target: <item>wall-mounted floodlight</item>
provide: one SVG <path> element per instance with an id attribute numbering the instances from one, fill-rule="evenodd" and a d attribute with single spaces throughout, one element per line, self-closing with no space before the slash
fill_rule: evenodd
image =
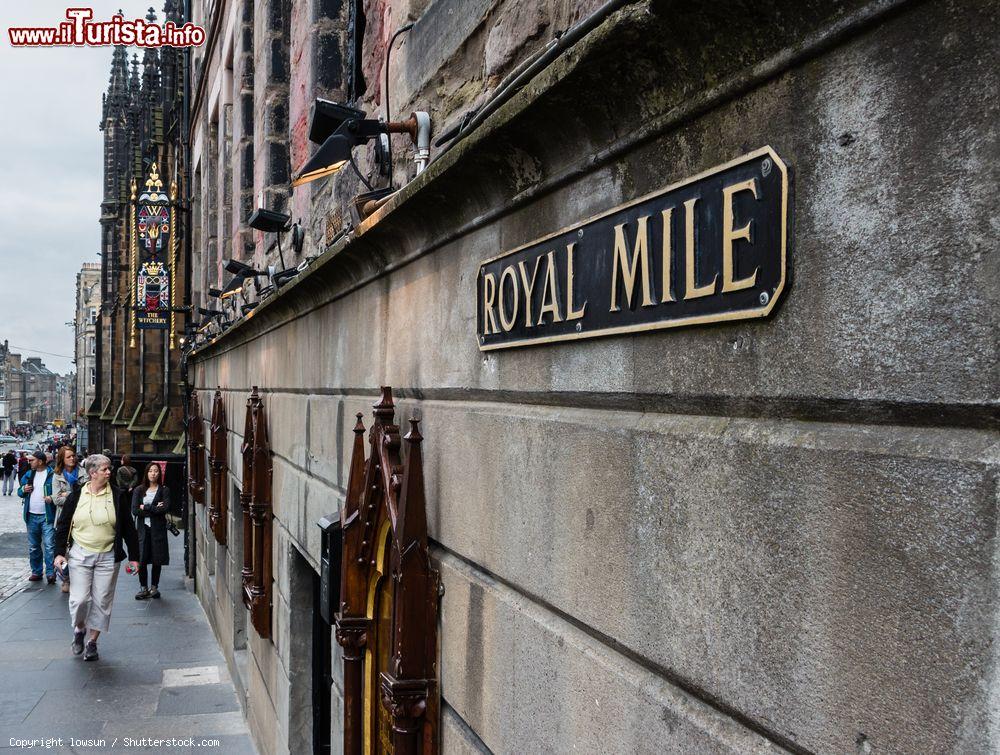
<path id="1" fill-rule="evenodd" d="M 278 233 L 289 230 L 291 223 L 291 216 L 286 214 L 274 211 L 262 207 L 255 210 L 250 217 L 248 221 L 249 227 L 265 232 Z"/>
<path id="2" fill-rule="evenodd" d="M 228 283 L 219 294 L 218 298 L 225 299 L 237 292 L 241 291 L 248 277 L 237 273 Z"/>
<path id="3" fill-rule="evenodd" d="M 365 115 L 363 111 L 338 103 L 320 98 L 315 98 L 312 108 L 309 140 L 317 144 L 323 144 L 345 121 L 363 119 Z"/>
<path id="4" fill-rule="evenodd" d="M 272 277 L 273 283 L 275 287 L 279 288 L 292 279 L 297 276 L 301 271 L 297 268 L 288 269 L 276 272 Z"/>
<path id="5" fill-rule="evenodd" d="M 218 298 L 222 295 L 223 291 L 217 288 L 210 287 L 208 289 L 208 295 L 213 298 Z"/>
<path id="6" fill-rule="evenodd" d="M 387 122 L 364 118 L 362 113 L 351 108 L 324 100 L 317 100 L 314 104 L 310 138 L 325 136 L 319 149 L 301 168 L 292 183 L 294 187 L 331 175 L 350 162 L 358 174 L 364 180 L 353 161 L 353 149 L 383 134 L 408 133 L 417 148 L 417 173 L 421 172 L 426 166 L 429 156 L 431 123 L 429 114 L 421 111 L 412 113 L 408 120 Z"/>
<path id="7" fill-rule="evenodd" d="M 260 207 L 253 212 L 248 221 L 249 227 L 263 232 L 279 234 L 278 239 L 279 256 L 282 260 L 282 265 L 284 265 L 281 249 L 280 234 L 290 230 L 292 234 L 292 248 L 297 253 L 301 253 L 304 243 L 304 231 L 299 223 L 292 224 L 290 215 Z"/>
<path id="8" fill-rule="evenodd" d="M 224 269 L 228 272 L 236 276 L 251 277 L 266 276 L 266 273 L 254 269 L 251 266 L 234 259 L 229 259 L 224 261 Z"/>

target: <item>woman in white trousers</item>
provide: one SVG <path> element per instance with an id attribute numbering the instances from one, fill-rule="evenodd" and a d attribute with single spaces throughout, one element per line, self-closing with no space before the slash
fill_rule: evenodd
<path id="1" fill-rule="evenodd" d="M 107 456 L 95 454 L 87 457 L 86 468 L 89 478 L 86 483 L 78 483 L 66 499 L 56 530 L 55 565 L 58 570 L 69 564 L 73 577 L 70 583 L 69 608 L 74 633 L 72 647 L 74 655 L 83 654 L 86 661 L 98 660 L 97 641 L 100 634 L 108 629 L 120 562 L 128 558 L 130 574 L 138 569 L 138 542 L 129 500 L 110 484 L 111 462 Z M 84 638 L 89 629 L 89 635 L 85 645 Z"/>

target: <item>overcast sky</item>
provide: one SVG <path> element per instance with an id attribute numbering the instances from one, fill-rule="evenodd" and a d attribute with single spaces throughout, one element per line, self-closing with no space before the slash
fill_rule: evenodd
<path id="1" fill-rule="evenodd" d="M 48 367 L 59 373 L 73 372 L 73 330 L 65 324 L 74 318 L 75 277 L 83 262 L 98 262 L 100 249 L 99 208 L 102 198 L 103 142 L 100 130 L 101 96 L 108 84 L 112 47 L 11 48 L 7 28 L 14 26 L 55 26 L 65 19 L 66 7 L 92 7 L 95 20 L 108 20 L 120 7 L 127 19 L 142 18 L 151 4 L 162 19 L 162 0 L 140 2 L 91 0 L 86 3 L 46 0 L 31 2 L 4 2 L 2 40 L 0 44 L 0 341 L 7 340 L 25 356 L 40 356 Z"/>

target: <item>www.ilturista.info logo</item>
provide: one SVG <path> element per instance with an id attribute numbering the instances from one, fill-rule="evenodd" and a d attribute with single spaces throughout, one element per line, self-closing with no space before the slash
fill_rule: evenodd
<path id="1" fill-rule="evenodd" d="M 70 8 L 65 11 L 67 20 L 54 27 L 21 27 L 8 29 L 11 46 L 29 47 L 46 46 L 104 46 L 115 45 L 149 47 L 194 47 L 203 45 L 206 38 L 205 29 L 189 22 L 180 27 L 170 21 L 160 25 L 142 19 L 126 20 L 122 15 L 116 14 L 107 22 L 93 22 L 93 8 Z"/>

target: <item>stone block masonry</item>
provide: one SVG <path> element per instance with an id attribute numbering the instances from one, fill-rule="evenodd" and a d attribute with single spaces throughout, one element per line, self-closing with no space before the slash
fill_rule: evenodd
<path id="1" fill-rule="evenodd" d="M 356 412 L 369 420 L 379 385 L 393 385 L 398 422 L 420 415 L 429 536 L 444 585 L 439 634 L 444 752 L 858 752 L 989 752 L 1000 746 L 995 715 L 997 413 L 995 259 L 988 254 L 998 149 L 994 113 L 997 3 L 781 3 L 755 15 L 734 6 L 724 13 L 654 2 L 631 3 L 545 71 L 464 141 L 435 157 L 427 171 L 331 249 L 312 236 L 319 258 L 278 296 L 190 360 L 201 396 L 221 385 L 232 421 L 256 384 L 267 408 L 273 460 L 275 641 L 247 635 L 252 668 L 247 716 L 264 752 L 286 752 L 305 729 L 293 706 L 305 574 L 320 563 L 319 518 L 343 507 Z M 791 167 L 790 284 L 780 308 L 767 320 L 481 353 L 476 338 L 476 275 L 482 261 L 766 145 Z M 564 4 L 468 3 L 466 16 L 446 13 L 455 3 L 428 2 L 390 63 L 401 80 L 396 111 L 423 103 L 447 125 L 569 13 Z M 366 105 L 375 113 L 385 41 L 403 21 L 397 3 L 366 3 Z M 325 227 L 355 185 L 341 175 L 290 199 L 307 228 Z M 293 42 L 287 133 L 294 154 L 309 93 L 309 44 Z M 343 683 L 334 673 L 334 738 L 341 736 Z M 243 423 L 231 422 L 230 459 L 236 459 Z M 300 8 L 293 28 L 325 25 Z M 270 136 L 254 144 L 266 160 Z"/>

